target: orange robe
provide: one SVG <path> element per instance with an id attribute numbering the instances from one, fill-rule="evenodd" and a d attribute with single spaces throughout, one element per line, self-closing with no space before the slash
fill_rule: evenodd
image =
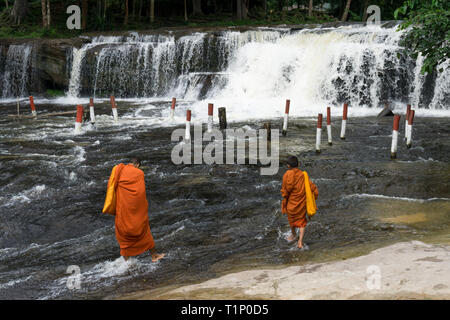
<path id="1" fill-rule="evenodd" d="M 123 256 L 135 256 L 153 248 L 155 244 L 149 227 L 148 208 L 148 203 L 146 197 L 146 193 L 144 177 L 144 172 L 130 164 L 124 166 L 120 173 L 117 189 L 117 197 L 115 223 L 115 231 L 117 240 L 120 246 L 120 254 Z"/>
<path id="2" fill-rule="evenodd" d="M 287 214 L 288 220 L 291 227 L 305 227 L 307 223 L 306 216 L 306 203 L 305 180 L 303 173 L 304 172 L 297 168 L 292 168 L 287 170 L 283 177 L 281 192 L 283 198 L 282 205 L 282 213 Z M 311 191 L 316 200 L 318 197 L 318 190 L 315 184 L 310 181 Z"/>

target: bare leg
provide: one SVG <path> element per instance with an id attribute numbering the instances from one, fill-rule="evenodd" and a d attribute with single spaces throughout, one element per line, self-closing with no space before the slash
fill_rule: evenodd
<path id="1" fill-rule="evenodd" d="M 165 255 L 164 253 L 160 254 L 156 253 L 156 250 L 154 246 L 150 251 L 152 258 L 152 262 L 156 262 L 164 257 Z"/>
<path id="2" fill-rule="evenodd" d="M 123 257 L 125 261 L 127 261 L 129 257 L 127 256 L 121 256 Z"/>
<path id="3" fill-rule="evenodd" d="M 287 239 L 287 241 L 292 241 L 296 238 L 297 234 L 296 229 L 295 227 L 291 227 L 291 234 Z"/>
<path id="4" fill-rule="evenodd" d="M 298 248 L 303 248 L 303 239 L 305 231 L 305 227 L 301 227 L 303 228 L 300 228 L 300 234 L 298 242 Z"/>

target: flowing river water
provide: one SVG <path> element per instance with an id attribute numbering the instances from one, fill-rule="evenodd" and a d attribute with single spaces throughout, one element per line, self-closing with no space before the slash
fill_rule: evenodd
<path id="1" fill-rule="evenodd" d="M 450 219 L 450 135 L 448 103 L 448 71 L 430 78 L 419 76 L 417 63 L 399 62 L 391 67 L 386 61 L 395 57 L 397 36 L 392 29 L 318 30 L 299 36 L 283 29 L 231 46 L 226 63 L 204 66 L 202 73 L 189 67 L 161 75 L 136 74 L 136 83 L 110 86 L 128 66 L 120 63 L 131 49 L 130 39 L 95 40 L 72 53 L 72 71 L 66 97 L 57 99 L 35 98 L 38 119 L 14 119 L 18 105 L 7 93 L 18 89 L 26 97 L 27 85 L 3 87 L 4 97 L 0 106 L 0 299 L 88 299 L 114 297 L 144 289 L 157 290 L 197 282 L 237 270 L 346 259 L 395 242 L 412 239 L 438 243 L 449 243 Z M 172 148 L 178 143 L 170 141 L 174 128 L 183 128 L 186 109 L 192 109 L 194 123 L 205 122 L 208 101 L 215 104 L 214 116 L 217 123 L 217 107 L 226 107 L 230 128 L 259 129 L 270 119 L 273 129 L 281 129 L 285 98 L 291 98 L 291 114 L 287 137 L 280 137 L 280 169 L 276 175 L 260 175 L 260 166 L 247 164 L 175 165 L 171 159 Z M 113 166 L 134 156 L 142 157 L 149 203 L 150 226 L 158 249 L 168 256 L 153 264 L 148 254 L 123 262 L 114 233 L 114 217 L 101 214 L 108 177 Z M 280 188 L 286 157 L 292 154 L 299 156 L 301 168 L 306 170 L 319 189 L 319 212 L 308 225 L 305 238 L 310 250 L 301 252 L 285 240 L 289 232 L 288 220 L 280 212 Z M 74 114 L 45 118 L 38 115 L 50 112 L 73 111 L 76 103 L 88 104 L 89 96 L 95 94 L 96 125 L 84 123 L 80 133 L 74 133 Z M 376 119 L 384 100 L 389 100 L 397 113 L 402 114 L 398 160 L 390 160 L 392 117 Z M 325 113 L 327 104 L 332 106 L 333 146 L 327 146 L 325 129 L 322 135 L 322 154 L 314 153 L 317 112 Z M 407 149 L 403 141 L 405 101 L 411 101 L 416 110 L 412 148 Z M 350 101 L 346 140 L 339 140 L 342 100 Z M 80 267 L 81 289 L 69 289 L 67 268 L 72 265 Z M 97 42 L 111 54 L 98 52 L 95 64 L 88 63 L 78 51 L 95 47 Z M 107 95 L 116 94 L 120 120 L 114 123 Z M 174 121 L 168 121 L 171 95 L 178 97 Z M 77 78 L 95 84 L 91 93 L 77 86 Z M 319 68 L 309 66 L 307 62 L 320 53 L 317 59 L 329 62 Z M 335 53 L 316 51 L 304 38 Z M 192 62 L 197 52 L 184 48 L 187 61 Z M 19 113 L 29 114 L 29 103 L 21 101 Z M 152 81 L 162 81 L 164 89 L 153 91 Z M 150 61 L 135 60 L 145 68 L 157 65 Z M 373 73 L 363 62 L 379 64 Z M 138 52 L 144 54 L 146 45 L 137 44 Z M 345 64 L 342 70 L 332 62 Z M 194 33 L 192 40 L 204 37 Z M 369 33 L 373 41 L 365 40 Z M 395 84 L 399 90 L 388 88 Z"/>

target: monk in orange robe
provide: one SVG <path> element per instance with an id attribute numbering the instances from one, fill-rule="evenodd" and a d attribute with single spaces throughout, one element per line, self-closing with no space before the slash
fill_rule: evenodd
<path id="1" fill-rule="evenodd" d="M 146 197 L 146 191 L 144 177 L 144 173 L 140 168 L 140 161 L 137 159 L 132 159 L 132 163 L 125 165 L 121 164 L 117 169 L 118 182 L 116 192 L 117 196 L 115 222 L 115 230 L 116 238 L 120 246 L 120 253 L 126 261 L 130 256 L 136 256 L 148 250 L 150 251 L 152 257 L 152 261 L 155 262 L 164 257 L 164 254 L 160 254 L 156 253 L 154 240 L 149 226 L 148 209 L 148 203 Z"/>
<path id="2" fill-rule="evenodd" d="M 293 241 L 297 236 L 296 228 L 300 228 L 300 234 L 297 247 L 303 249 L 303 239 L 306 225 L 307 225 L 306 203 L 305 180 L 303 172 L 298 167 L 298 158 L 294 156 L 290 156 L 287 161 L 289 169 L 286 172 L 283 177 L 281 192 L 283 198 L 282 205 L 282 213 L 287 215 L 291 230 L 291 235 L 286 239 L 289 241 Z M 311 192 L 317 200 L 318 197 L 318 190 L 315 184 L 310 181 Z"/>

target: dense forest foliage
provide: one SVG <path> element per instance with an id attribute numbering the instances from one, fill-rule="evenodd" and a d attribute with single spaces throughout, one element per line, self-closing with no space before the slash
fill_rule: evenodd
<path id="1" fill-rule="evenodd" d="M 450 58 L 450 1 L 446 0 L 408 0 L 393 13 L 395 18 L 401 17 L 406 19 L 399 29 L 407 29 L 408 31 L 399 44 L 404 45 L 406 53 L 410 53 L 414 59 L 420 54 L 424 57 L 424 61 L 422 69 L 422 73 L 431 72 L 439 65 Z M 440 67 L 438 71 L 442 72 L 444 67 Z M 450 67 L 448 63 L 446 68 Z"/>
<path id="2" fill-rule="evenodd" d="M 374 4 L 380 6 L 382 20 L 389 20 L 394 19 L 394 11 L 404 2 L 397 0 L 365 0 L 359 1 L 353 0 L 88 0 L 0 0 L 1 17 L 0 15 L 1 36 L 29 37 L 52 36 L 72 36 L 88 31 L 133 30 L 178 26 L 194 27 L 199 26 L 260 25 L 294 24 L 313 23 L 333 21 L 365 21 L 367 17 L 366 8 Z M 81 30 L 67 30 L 66 21 L 69 15 L 66 11 L 67 7 L 74 4 L 81 8 L 82 17 Z"/>

